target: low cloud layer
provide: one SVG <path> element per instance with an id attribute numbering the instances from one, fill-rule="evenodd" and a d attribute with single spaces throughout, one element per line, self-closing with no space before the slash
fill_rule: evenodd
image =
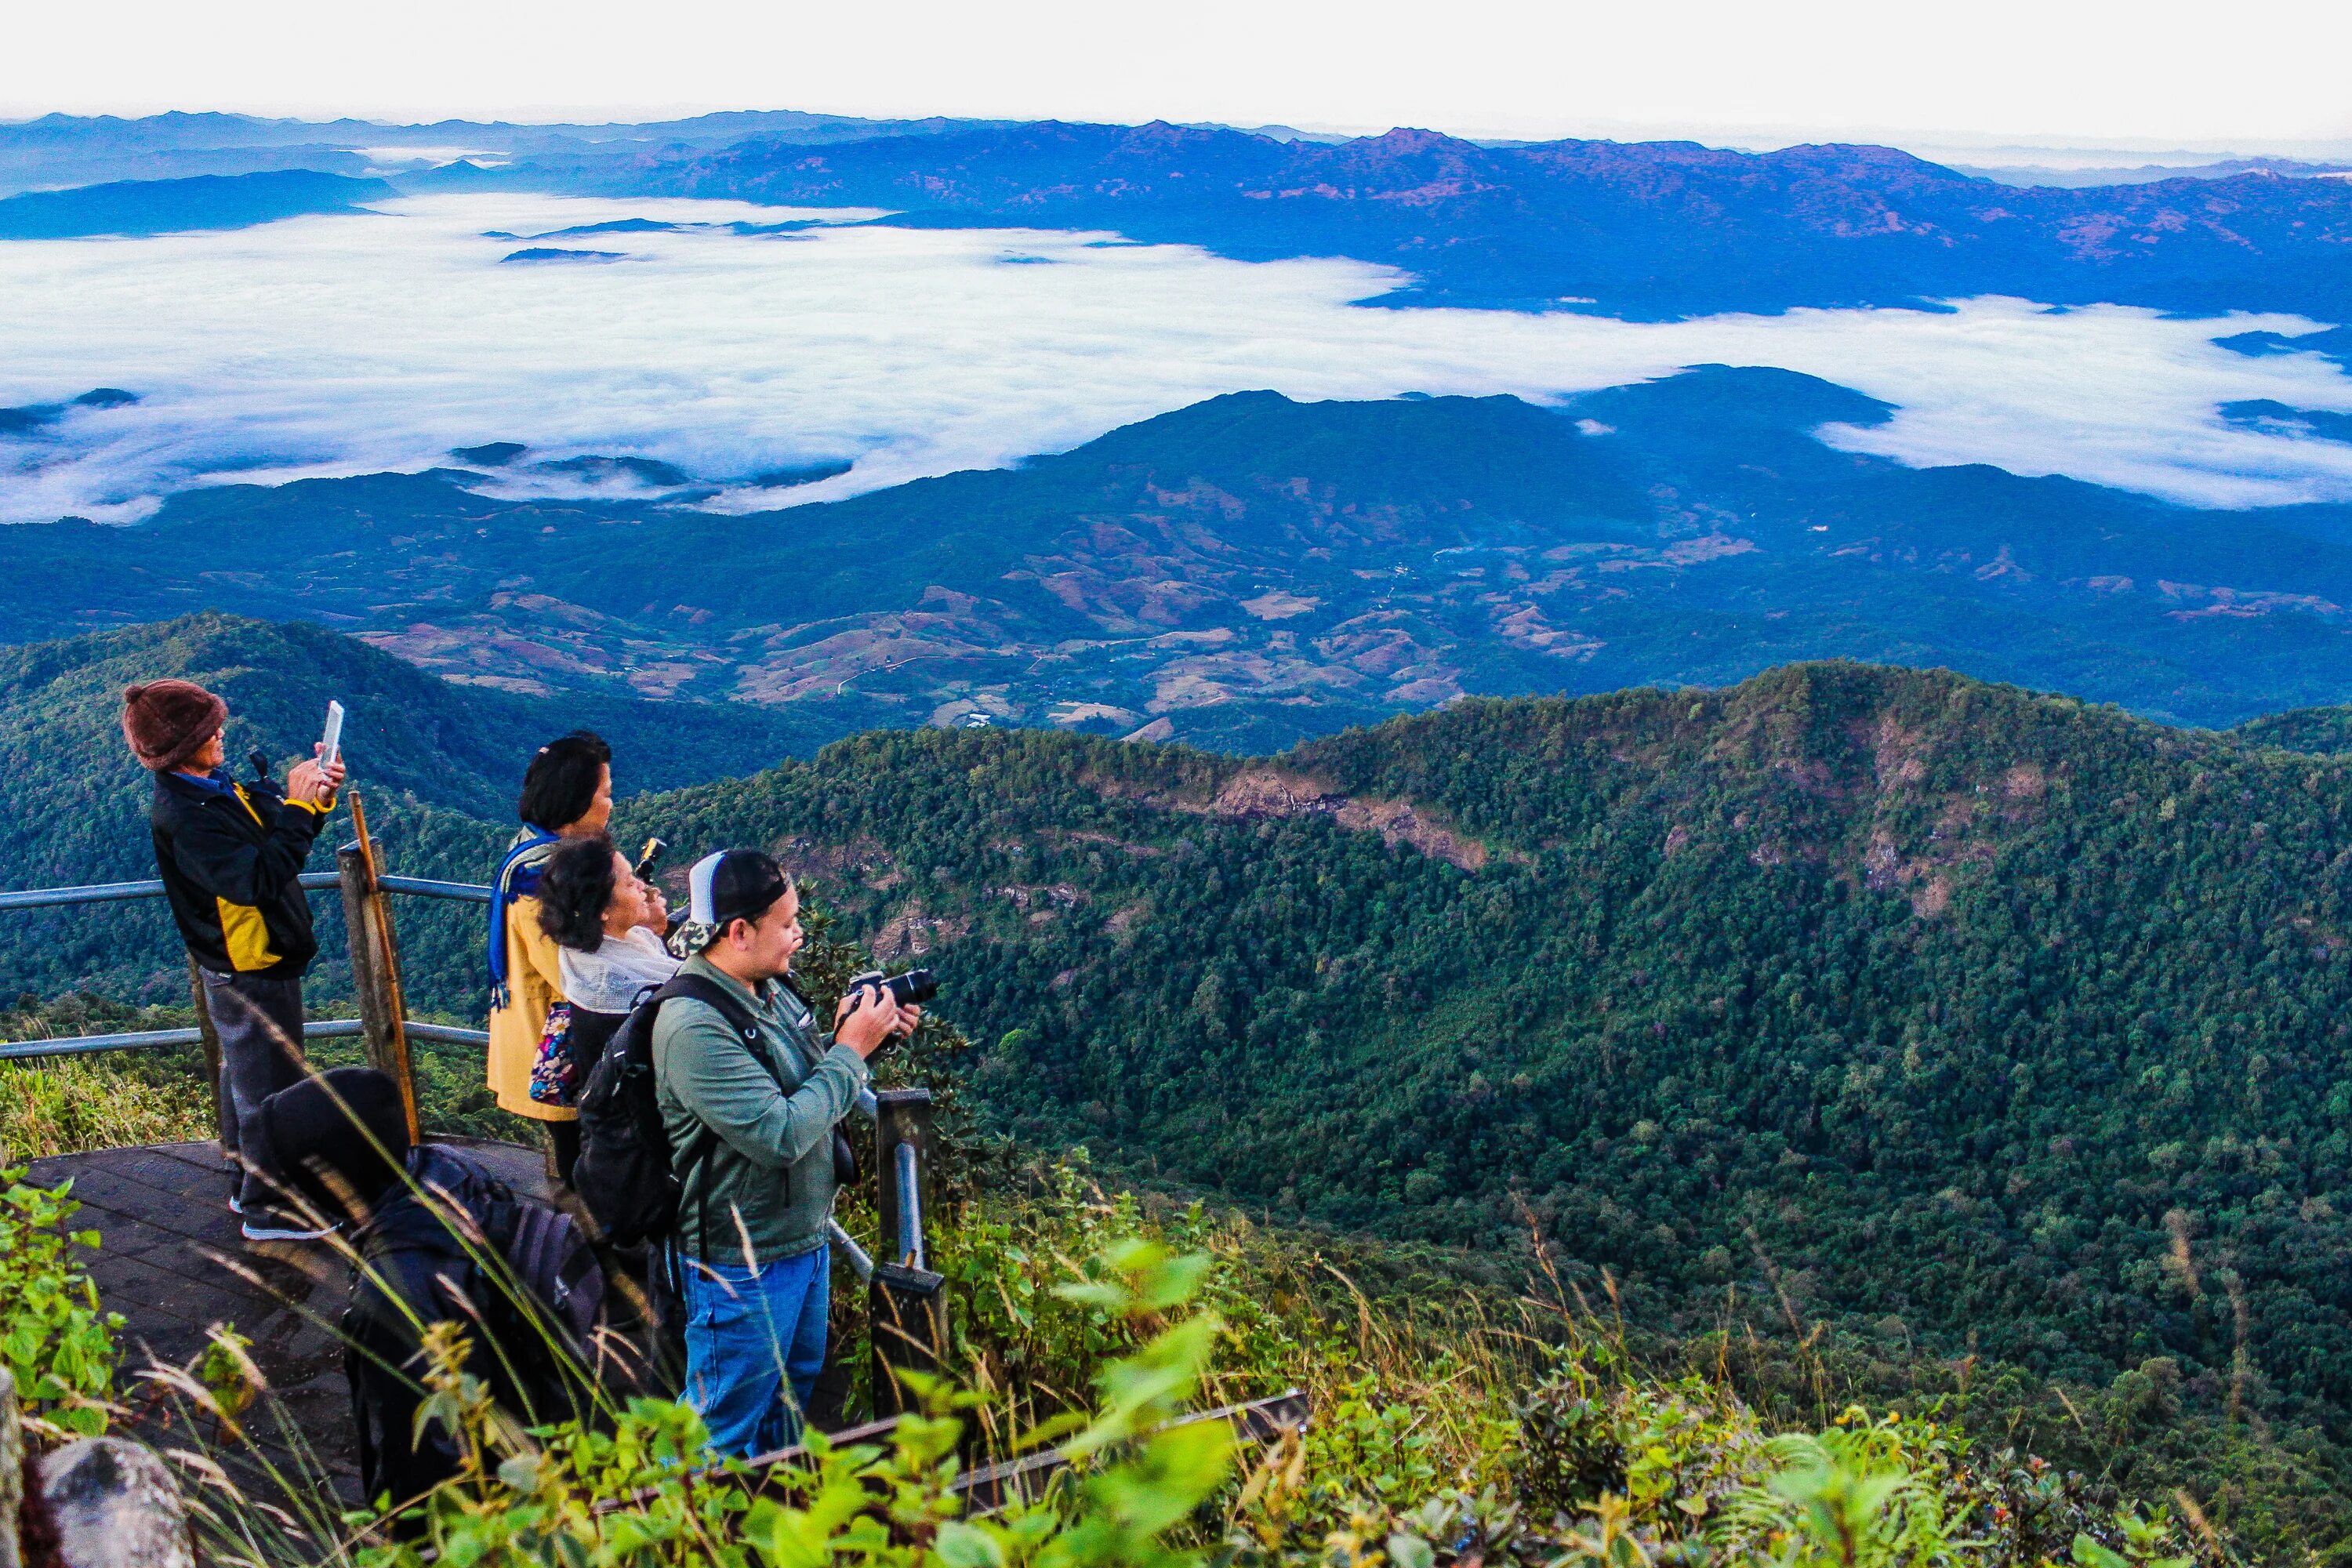
<path id="1" fill-rule="evenodd" d="M 1118 426 L 1228 391 L 1268 386 L 1299 398 L 1373 398 L 1410 391 L 1552 397 L 1711 362 L 1786 366 L 1897 405 L 1886 425 L 1822 433 L 1832 443 L 1916 464 L 1986 462 L 2024 474 L 2060 473 L 2197 504 L 2236 508 L 2352 498 L 2352 446 L 2222 416 L 2220 405 L 2266 400 L 2294 409 L 2352 413 L 2352 378 L 2316 354 L 2238 355 L 2211 339 L 2256 329 L 2298 333 L 2310 323 L 2258 315 L 2194 322 L 2118 307 L 2058 311 L 2015 300 L 1970 300 L 1955 311 L 1815 311 L 1659 323 L 1478 311 L 1356 308 L 1401 281 L 1395 272 L 1342 260 L 1234 263 L 1192 250 L 1059 233 L 830 227 L 759 234 L 727 228 L 832 216 L 732 204 L 469 195 L 406 200 L 376 214 L 297 219 L 227 234 L 0 245 L 0 405 L 59 405 L 95 386 L 133 389 L 136 405 L 74 408 L 23 435 L 0 435 L 0 521 L 134 520 L 189 485 L 425 468 L 458 447 L 521 441 L 532 465 L 589 455 L 657 458 L 722 489 L 704 503 L 735 510 L 825 498 L 1073 446 Z M 500 266 L 520 236 L 636 217 L 707 226 L 596 237 L 625 259 L 602 266 Z M 612 490 L 614 480 L 525 466 L 495 481 L 539 492 Z M 847 459 L 849 473 L 786 491 L 753 484 L 751 476 Z"/>

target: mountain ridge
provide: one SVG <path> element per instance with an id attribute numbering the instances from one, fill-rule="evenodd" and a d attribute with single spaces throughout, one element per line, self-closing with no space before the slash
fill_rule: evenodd
<path id="1" fill-rule="evenodd" d="M 1788 660 L 1845 654 L 2071 690 L 2173 721 L 2220 725 L 2352 693 L 2352 507 L 2208 512 L 2059 478 L 2023 478 L 1981 465 L 1920 469 L 1824 446 L 1817 430 L 1881 422 L 1886 405 L 1788 371 L 1702 366 L 1540 406 L 1507 397 L 1299 403 L 1268 391 L 1229 395 L 1125 426 L 1066 452 L 740 519 L 647 500 L 506 500 L 477 492 L 530 459 L 510 443 L 468 448 L 488 468 L 188 491 L 127 529 L 73 521 L 0 529 L 0 566 L 26 587 L 0 609 L 0 638 L 210 605 L 239 614 L 318 617 L 436 672 L 528 691 L 606 689 L 779 704 L 820 738 L 882 725 L 962 721 L 1060 724 L 1119 735 L 1164 717 L 1179 737 L 1226 750 L 1273 752 L 1300 738 L 1476 693 L 1581 691 L 1664 682 L 1722 685 Z"/>
<path id="2" fill-rule="evenodd" d="M 0 241 L 149 236 L 197 230 L 237 228 L 299 216 L 357 212 L 366 201 L 389 198 L 397 193 L 383 180 L 299 169 L 205 174 L 163 180 L 129 180 L 0 197 Z"/>
<path id="3" fill-rule="evenodd" d="M 2273 1410 L 2346 1434 L 2352 1299 L 2331 1267 L 2351 1179 L 2351 916 L 2341 870 L 2352 844 L 2352 778 L 2342 757 L 2313 759 L 1949 674 L 1832 663 L 1781 668 L 1729 689 L 1470 701 L 1253 760 L 1028 731 L 871 733 L 765 775 L 634 803 L 628 829 L 774 847 L 876 950 L 949 977 L 943 1003 L 982 1046 L 973 1083 L 1023 1141 L 1093 1145 L 1275 1213 L 1476 1247 L 1539 1226 L 1581 1268 L 1611 1267 L 1645 1311 L 1759 1280 L 1759 1256 L 1801 1310 L 1895 1316 L 1904 1336 L 2100 1383 L 2168 1355 L 2218 1398 L 2240 1333 Z M 2182 1226 L 2197 1257 L 2229 1257 L 2252 1316 L 2233 1331 L 2225 1303 L 2202 1306 L 2164 1263 Z"/>
<path id="4" fill-rule="evenodd" d="M 1371 303 L 1595 311 L 1634 321 L 1814 307 L 1927 306 L 1955 297 L 2006 293 L 2054 304 L 2120 303 L 2210 316 L 2235 310 L 2284 310 L 2337 322 L 2352 317 L 2352 286 L 2336 254 L 2352 234 L 2352 182 L 2257 171 L 2097 186 L 2000 185 L 1888 147 L 1824 142 L 1753 153 L 1684 142 L 1476 142 L 1410 127 L 1342 141 L 1290 139 L 1223 127 L 950 121 L 871 121 L 786 113 L 717 116 L 637 127 L 369 126 L 206 119 L 0 127 L 0 172 L 14 162 L 19 184 L 53 174 L 178 173 L 171 159 L 207 159 L 190 174 L 291 177 L 284 158 L 299 155 L 344 178 L 375 172 L 351 148 L 298 139 L 344 131 L 343 141 L 433 132 L 490 143 L 496 164 L 461 159 L 391 177 L 396 190 L 502 189 L 615 196 L 705 196 L 798 205 L 884 205 L 897 225 L 1107 228 L 1142 241 L 1198 245 L 1244 260 L 1339 254 L 1405 269 L 1416 282 Z M 72 163 L 64 150 L 78 137 L 118 151 Z M 252 213 L 184 226 L 265 220 Z"/>
<path id="5" fill-rule="evenodd" d="M 2352 190 L 2337 179 L 2283 180 L 2261 174 L 2070 189 L 1996 185 L 1889 148 L 1822 143 L 1754 154 L 1680 142 L 1560 142 L 1491 146 L 1408 128 L 1337 143 L 1275 141 L 1241 132 L 1039 122 L 906 140 L 882 137 L 817 149 L 747 141 L 677 159 L 648 154 L 609 173 L 604 191 L 898 207 L 897 223 L 1108 228 L 1139 240 L 1195 244 L 1244 260 L 1337 253 L 1404 268 L 1418 283 L 1376 302 L 1528 309 L 1585 308 L 1631 319 L 1670 319 L 1732 310 L 1927 304 L 1953 296 L 2011 293 L 2053 303 L 2115 302 L 2205 313 L 2263 307 L 2342 321 L 2352 298 L 2333 251 L 2352 231 Z"/>

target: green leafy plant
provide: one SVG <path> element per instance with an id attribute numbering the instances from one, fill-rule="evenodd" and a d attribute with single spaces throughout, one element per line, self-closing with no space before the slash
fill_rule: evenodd
<path id="1" fill-rule="evenodd" d="M 48 1189 L 25 1183 L 26 1166 L 0 1169 L 0 1356 L 5 1359 L 28 1419 L 72 1435 L 99 1435 L 106 1430 L 118 1353 L 115 1334 L 123 1322 L 120 1316 L 101 1310 L 95 1284 L 76 1257 L 76 1248 L 96 1248 L 98 1232 L 64 1229 L 79 1206 L 69 1195 L 70 1183 Z"/>
<path id="2" fill-rule="evenodd" d="M 1207 1262 L 1135 1241 L 1115 1250 L 1065 1291 L 1108 1313 L 1160 1326 L 1132 1353 L 1104 1365 L 1092 1410 L 1025 1435 L 1029 1446 L 1057 1440 L 1076 1479 L 990 1518 L 967 1521 L 953 1486 L 971 1396 L 935 1378 L 909 1379 L 921 1410 L 900 1419 L 886 1442 L 841 1447 L 813 1434 L 803 1456 L 763 1471 L 709 1458 L 701 1419 L 687 1405 L 638 1398 L 604 1422 L 525 1429 L 495 1404 L 487 1384 L 466 1370 L 467 1338 L 456 1323 L 427 1330 L 419 1426 L 436 1422 L 458 1437 L 459 1473 L 424 1498 L 351 1517 L 367 1540 L 355 1555 L 362 1568 L 424 1568 L 424 1564 L 726 1564 L 730 1568 L 816 1568 L 837 1560 L 901 1568 L 1189 1568 L 1202 1553 L 1173 1537 L 1228 1478 L 1231 1435 L 1222 1422 L 1170 1425 L 1195 1395 L 1221 1325 L 1212 1313 L 1184 1311 Z"/>

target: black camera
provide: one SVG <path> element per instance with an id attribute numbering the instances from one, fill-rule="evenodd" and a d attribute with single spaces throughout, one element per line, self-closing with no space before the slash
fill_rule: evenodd
<path id="1" fill-rule="evenodd" d="M 887 992 L 896 1006 L 928 1005 L 938 994 L 939 987 L 935 974 L 926 967 L 908 971 L 896 977 L 887 977 L 879 971 L 869 971 L 852 977 L 845 989 L 852 994 L 877 987 Z"/>

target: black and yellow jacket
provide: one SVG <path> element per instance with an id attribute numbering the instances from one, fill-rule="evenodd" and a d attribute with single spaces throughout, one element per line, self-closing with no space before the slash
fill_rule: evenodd
<path id="1" fill-rule="evenodd" d="M 299 976 L 317 952 L 308 899 L 297 881 L 329 810 L 285 799 L 272 780 L 233 782 L 224 772 L 202 780 L 173 773 L 158 773 L 151 815 L 154 851 L 166 895 L 188 950 L 200 965 L 215 973 Z"/>

